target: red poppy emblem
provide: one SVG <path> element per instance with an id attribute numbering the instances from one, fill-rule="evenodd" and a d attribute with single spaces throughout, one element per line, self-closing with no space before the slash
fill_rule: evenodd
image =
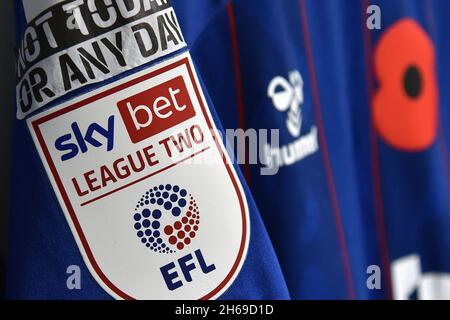
<path id="1" fill-rule="evenodd" d="M 433 43 L 421 26 L 412 19 L 402 19 L 390 27 L 381 37 L 376 47 L 375 54 L 375 70 L 379 83 L 379 87 L 373 99 L 373 113 L 375 126 L 379 134 L 386 143 L 398 149 L 405 151 L 419 151 L 428 148 L 434 142 L 437 132 L 437 101 L 438 97 L 435 67 L 435 55 Z"/>

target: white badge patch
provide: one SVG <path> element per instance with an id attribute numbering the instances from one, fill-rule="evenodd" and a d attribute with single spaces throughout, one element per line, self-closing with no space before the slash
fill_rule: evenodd
<path id="1" fill-rule="evenodd" d="M 249 223 L 247 202 L 241 185 L 223 145 L 213 121 L 193 66 L 189 53 L 184 53 L 154 67 L 92 92 L 88 95 L 42 113 L 28 120 L 31 133 L 65 215 L 86 263 L 94 277 L 105 290 L 115 298 L 130 299 L 206 299 L 219 297 L 231 284 L 240 270 L 246 255 L 249 238 Z"/>

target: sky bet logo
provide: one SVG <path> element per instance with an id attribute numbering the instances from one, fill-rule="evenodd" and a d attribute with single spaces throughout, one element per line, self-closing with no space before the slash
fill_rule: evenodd
<path id="1" fill-rule="evenodd" d="M 147 139 L 195 116 L 195 112 L 184 82 L 181 76 L 121 101 L 117 104 L 122 117 L 130 137 L 133 143 L 137 143 Z M 77 122 L 71 123 L 71 132 L 59 137 L 54 144 L 57 150 L 63 152 L 61 159 L 63 162 L 74 158 L 80 153 L 86 153 L 92 148 L 99 148 L 105 146 L 107 152 L 111 151 L 114 147 L 114 126 L 115 116 L 110 116 L 105 127 L 98 123 L 92 123 L 87 129 L 83 131 Z"/>
<path id="2" fill-rule="evenodd" d="M 114 116 L 110 116 L 108 120 L 106 129 L 97 123 L 90 124 L 84 134 L 77 122 L 71 123 L 71 128 L 72 132 L 64 135 L 57 139 L 55 143 L 56 149 L 64 153 L 61 157 L 62 162 L 72 159 L 77 156 L 80 152 L 84 154 L 89 151 L 90 147 L 99 148 L 105 145 L 108 152 L 112 150 L 114 146 Z"/>
<path id="3" fill-rule="evenodd" d="M 182 76 L 180 76 L 140 93 L 119 102 L 118 105 L 120 112 L 128 132 L 133 143 L 137 143 L 153 136 L 177 125 L 195 116 L 195 112 Z"/>

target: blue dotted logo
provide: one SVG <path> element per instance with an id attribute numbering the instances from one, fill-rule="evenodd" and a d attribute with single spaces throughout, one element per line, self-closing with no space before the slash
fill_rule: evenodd
<path id="1" fill-rule="evenodd" d="M 182 250 L 191 243 L 196 236 L 199 229 L 200 219 L 198 204 L 191 194 L 188 194 L 187 190 L 175 185 L 167 184 L 156 186 L 150 189 L 142 196 L 137 204 L 133 215 L 134 223 L 134 227 L 140 240 L 146 247 L 155 252 L 169 254 Z"/>

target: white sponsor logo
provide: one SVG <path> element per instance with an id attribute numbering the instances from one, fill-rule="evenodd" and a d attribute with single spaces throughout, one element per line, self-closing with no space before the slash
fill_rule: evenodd
<path id="1" fill-rule="evenodd" d="M 268 169 L 278 168 L 291 165 L 318 151 L 319 147 L 316 127 L 312 126 L 307 134 L 301 136 L 303 118 L 302 113 L 302 107 L 304 103 L 303 78 L 298 70 L 294 70 L 289 73 L 289 81 L 281 76 L 274 77 L 268 85 L 267 94 L 271 100 L 275 109 L 286 114 L 286 127 L 288 131 L 296 140 L 280 147 L 269 144 L 265 144 L 264 149 L 265 160 L 264 161 Z"/>
<path id="2" fill-rule="evenodd" d="M 418 254 L 410 254 L 394 261 L 391 266 L 394 299 L 399 300 L 406 300 L 414 298 L 421 300 L 446 300 L 450 299 L 450 274 L 442 272 L 431 271 L 425 272 L 422 269 L 422 265 L 420 257 Z"/>
<path id="3" fill-rule="evenodd" d="M 292 136 L 297 137 L 300 135 L 302 119 L 301 105 L 304 103 L 303 88 L 303 80 L 301 74 L 296 70 L 289 73 L 289 81 L 280 76 L 275 77 L 270 83 L 268 87 L 268 95 L 272 100 L 274 107 L 281 112 L 287 112 L 286 125 L 288 130 Z"/>

